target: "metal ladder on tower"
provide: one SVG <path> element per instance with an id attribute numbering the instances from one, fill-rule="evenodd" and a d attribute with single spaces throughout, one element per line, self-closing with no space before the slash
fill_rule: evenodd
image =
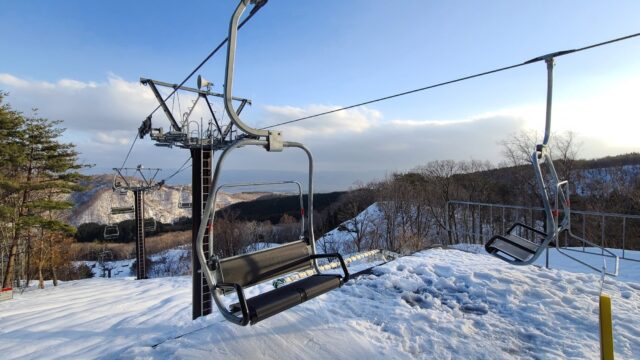
<path id="1" fill-rule="evenodd" d="M 144 242 L 145 231 L 144 220 L 144 191 L 140 190 L 134 191 L 135 203 L 136 236 L 136 248 L 138 264 L 137 265 L 137 279 L 146 279 L 146 258 Z"/>
<path id="2" fill-rule="evenodd" d="M 201 194 L 200 205 L 201 214 L 204 214 L 207 201 L 211 191 L 210 187 L 211 183 L 213 150 L 202 146 L 200 150 L 201 151 L 200 158 L 201 172 L 200 176 Z M 210 314 L 212 311 L 212 299 L 211 292 L 205 277 L 201 274 L 200 279 L 201 297 L 200 301 L 202 314 Z M 213 225 L 211 221 L 212 216 L 210 216 L 206 219 L 202 218 L 201 222 L 207 222 L 207 230 L 204 236 L 202 244 L 202 249 L 207 256 L 211 256 L 212 249 L 211 242 L 211 235 Z"/>

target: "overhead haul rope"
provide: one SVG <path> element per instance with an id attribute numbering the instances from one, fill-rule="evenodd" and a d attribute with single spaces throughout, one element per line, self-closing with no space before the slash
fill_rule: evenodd
<path id="1" fill-rule="evenodd" d="M 123 169 L 131 153 L 136 142 L 138 138 L 138 134 L 136 133 L 129 149 L 121 166 Z"/>
<path id="2" fill-rule="evenodd" d="M 163 100 L 166 101 L 196 73 L 219 49 L 227 43 L 229 37 L 227 37 L 213 50 L 209 53 L 207 57 L 189 73 L 189 74 L 178 86 L 174 87 L 173 91 Z M 238 30 L 242 28 L 257 12 L 261 8 L 265 5 L 267 1 L 263 1 L 263 2 L 256 4 L 252 9 L 249 14 L 238 26 Z M 161 108 L 161 103 L 149 114 L 149 117 L 153 115 L 157 110 Z"/>
<path id="3" fill-rule="evenodd" d="M 159 182 L 164 183 L 172 178 L 184 170 L 185 170 L 191 166 L 192 165 L 186 166 L 188 162 L 193 158 L 190 156 L 175 172 L 166 178 Z"/>
<path id="4" fill-rule="evenodd" d="M 210 60 L 228 41 L 228 37 L 227 37 L 200 62 L 179 85 L 178 85 L 164 98 L 163 102 L 165 102 L 175 94 L 179 88 L 183 86 L 197 71 L 201 69 L 204 64 Z M 247 17 L 243 20 L 242 20 L 238 26 L 238 30 L 242 28 L 267 2 L 269 0 L 263 0 L 265 1 L 258 2 L 251 10 Z M 121 168 L 124 168 L 137 139 L 138 135 L 137 133 L 133 141 L 129 150 L 122 164 Z M 148 115 L 147 119 L 154 115 L 157 110 L 161 108 L 161 103 Z"/>
<path id="5" fill-rule="evenodd" d="M 558 57 L 598 47 L 621 41 L 640 36 L 640 32 L 626 36 L 617 38 L 603 42 L 590 45 L 581 48 L 563 51 L 535 58 L 524 62 L 487 71 L 431 85 L 371 100 L 319 113 L 267 126 L 260 129 L 267 129 L 302 121 L 342 111 L 370 104 L 427 90 L 451 84 L 508 70 L 531 64 L 543 60 L 551 55 Z"/>

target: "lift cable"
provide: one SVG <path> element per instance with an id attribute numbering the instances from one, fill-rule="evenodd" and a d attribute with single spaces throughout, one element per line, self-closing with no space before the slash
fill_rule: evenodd
<path id="1" fill-rule="evenodd" d="M 186 166 L 188 162 L 192 159 L 191 155 L 176 171 L 169 176 L 159 182 L 163 184 L 165 183 L 172 178 L 184 170 L 185 170 L 191 166 L 192 165 Z"/>
<path id="2" fill-rule="evenodd" d="M 551 57 L 557 57 L 574 53 L 602 46 L 640 36 L 640 32 L 626 36 L 617 38 L 603 42 L 590 45 L 576 49 L 561 51 L 534 58 L 525 62 L 503 67 L 488 71 L 443 82 L 391 95 L 363 102 L 311 115 L 267 126 L 260 129 L 268 129 L 283 125 L 289 124 L 322 116 L 382 101 L 431 89 L 483 76 L 508 70 L 531 64 L 545 59 Z"/>
<path id="3" fill-rule="evenodd" d="M 228 36 L 214 49 L 206 56 L 204 60 L 197 65 L 182 82 L 175 87 L 166 97 L 163 101 L 166 101 L 177 92 L 177 90 L 185 84 L 204 64 L 226 44 L 228 40 Z M 246 18 L 238 25 L 238 29 L 241 29 L 257 12 L 268 1 L 262 1 L 264 2 L 257 3 L 252 9 Z M 149 117 L 153 115 L 157 110 L 161 108 L 161 103 L 149 114 Z"/>
<path id="4" fill-rule="evenodd" d="M 183 86 L 197 71 L 201 69 L 204 64 L 210 60 L 228 41 L 228 36 L 200 62 L 179 85 L 175 86 L 173 90 L 164 98 L 164 103 L 170 98 L 177 92 L 179 88 Z M 264 0 L 255 4 L 245 19 L 240 22 L 237 29 L 240 29 L 266 4 L 268 0 Z M 136 136 L 133 141 L 125 159 L 122 164 L 121 168 L 124 168 L 137 139 L 138 135 L 136 132 Z M 157 110 L 161 108 L 161 103 L 148 115 L 147 119 L 154 115 Z"/>
<path id="5" fill-rule="evenodd" d="M 121 166 L 121 169 L 124 168 L 129 157 L 138 138 L 138 133 L 136 133 L 129 149 Z"/>

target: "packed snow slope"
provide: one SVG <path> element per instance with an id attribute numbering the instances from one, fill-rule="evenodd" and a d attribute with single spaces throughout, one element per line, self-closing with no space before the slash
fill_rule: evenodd
<path id="1" fill-rule="evenodd" d="M 190 277 L 160 278 L 140 281 L 125 279 L 92 279 L 65 283 L 58 287 L 25 292 L 11 301 L 0 303 L 0 353 L 3 359 L 20 358 L 68 358 L 249 359 L 465 359 L 560 358 L 599 359 L 598 310 L 599 278 L 596 274 L 574 273 L 561 270 L 512 266 L 486 255 L 455 250 L 433 249 L 398 259 L 374 269 L 373 274 L 360 277 L 333 291 L 253 326 L 239 327 L 224 321 L 218 313 L 191 322 Z M 614 332 L 616 357 L 623 359 L 640 359 L 640 283 L 608 279 L 604 289 L 613 297 Z"/>

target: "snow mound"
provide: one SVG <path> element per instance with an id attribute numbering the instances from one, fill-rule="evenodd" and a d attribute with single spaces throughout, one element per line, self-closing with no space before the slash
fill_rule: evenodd
<path id="1" fill-rule="evenodd" d="M 562 270 L 580 273 L 601 274 L 565 256 L 553 247 L 549 247 L 549 268 Z M 608 248 L 608 250 L 620 257 L 619 268 L 619 274 L 615 279 L 620 281 L 631 282 L 635 282 L 638 287 L 640 287 L 640 262 L 622 259 L 622 251 L 619 249 Z M 586 263 L 600 269 L 603 265 L 603 257 L 600 248 L 586 248 L 584 252 L 582 247 L 569 248 L 570 249 L 578 250 L 569 252 L 565 249 L 564 251 Z M 471 253 L 482 254 L 489 256 L 483 245 L 462 243 L 448 246 L 451 248 Z M 628 259 L 640 259 L 640 251 L 626 250 L 624 255 Z M 543 253 L 533 264 L 540 267 L 545 267 L 546 263 L 546 253 Z M 610 258 L 605 257 L 608 271 L 613 271 L 615 262 Z"/>
<path id="2" fill-rule="evenodd" d="M 599 277 L 594 274 L 583 274 L 532 267 L 515 267 L 488 256 L 455 250 L 433 249 L 392 261 L 338 289 L 250 327 L 239 327 L 224 321 L 218 312 L 191 322 L 191 286 L 189 277 L 162 278 L 136 281 L 127 279 L 92 279 L 66 283 L 56 288 L 28 292 L 0 305 L 0 350 L 4 358 L 146 358 L 309 359 L 357 358 L 380 359 L 451 358 L 462 359 L 561 358 L 599 359 L 598 307 Z M 613 298 L 615 350 L 619 358 L 640 358 L 640 285 L 608 279 L 605 289 Z"/>
<path id="3" fill-rule="evenodd" d="M 362 249 L 372 248 L 371 243 L 371 239 L 375 237 L 375 233 L 382 233 L 382 220 L 383 216 L 378 203 L 374 203 L 361 212 L 354 218 L 344 222 L 334 229 L 324 234 L 321 238 L 316 240 L 316 249 L 322 253 L 331 253 L 338 252 L 342 254 L 349 254 L 358 252 L 356 242 L 360 243 Z"/>

